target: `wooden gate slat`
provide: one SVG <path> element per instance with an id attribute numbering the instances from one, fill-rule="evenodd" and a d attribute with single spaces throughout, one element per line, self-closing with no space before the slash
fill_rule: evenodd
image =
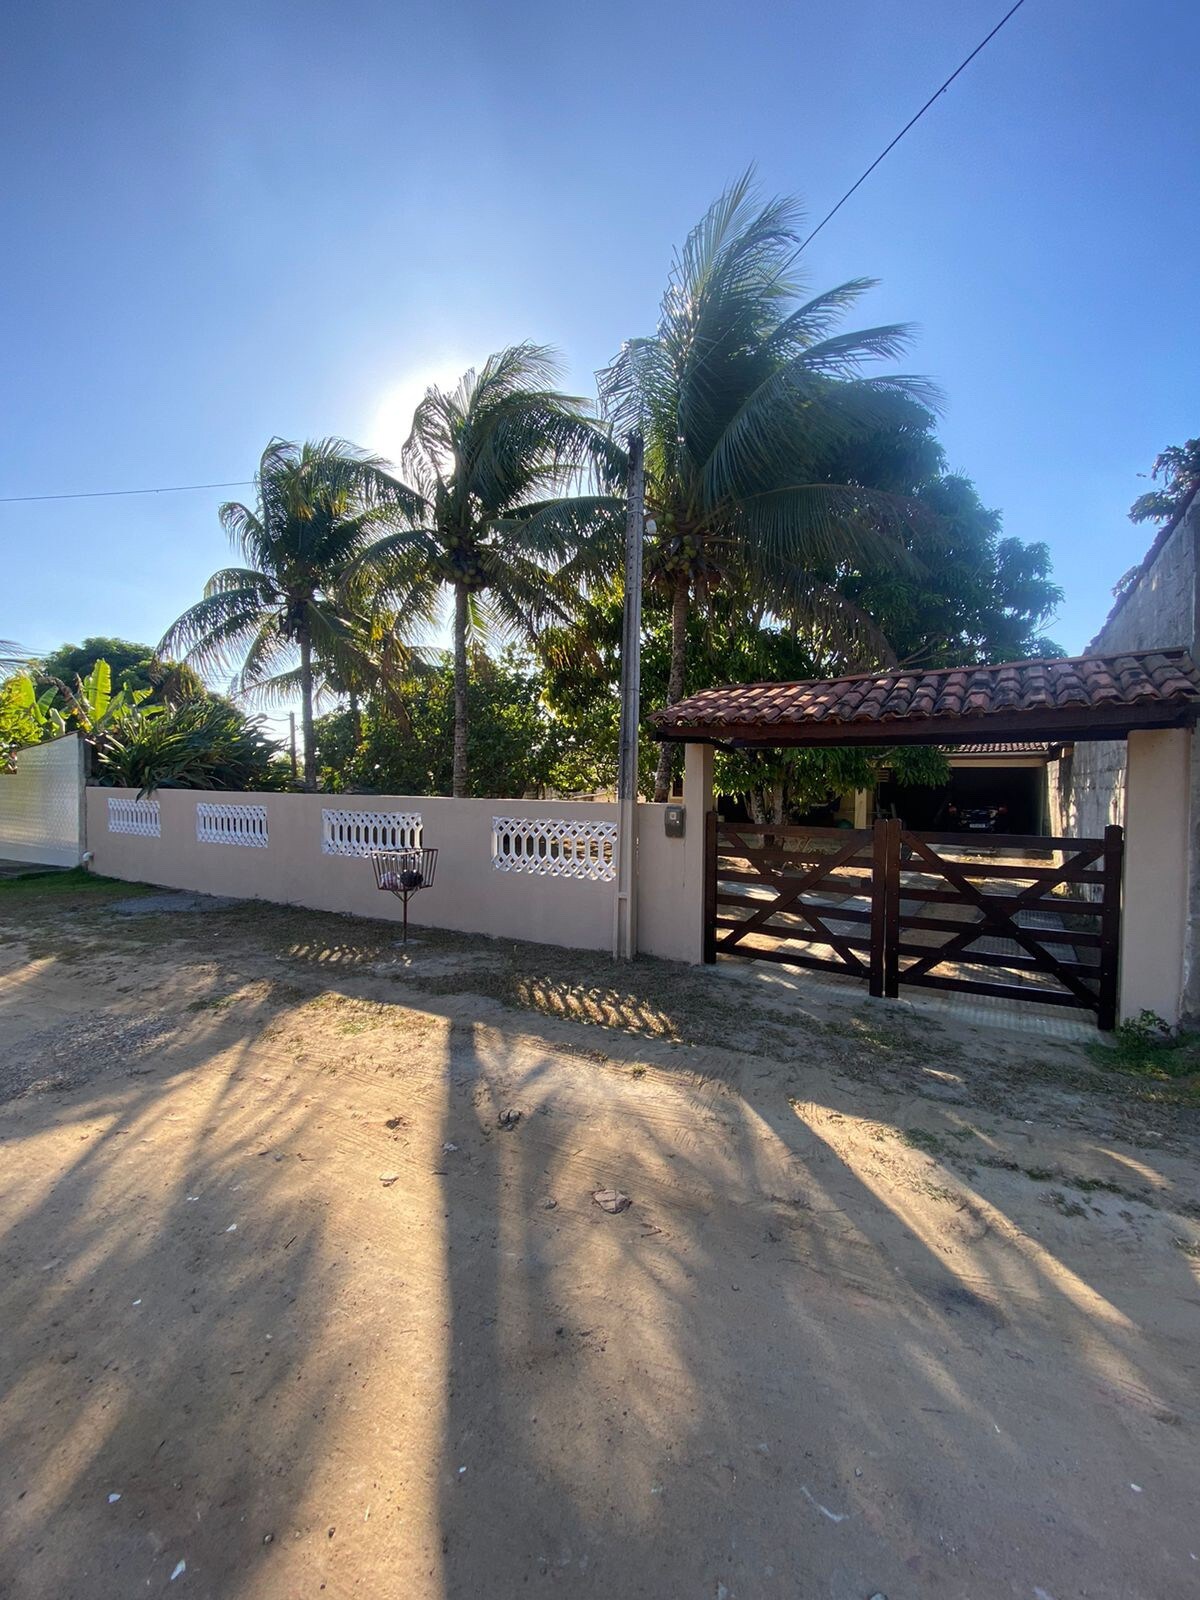
<path id="1" fill-rule="evenodd" d="M 1065 897 L 1048 897 L 1040 899 L 1026 899 L 1016 894 L 989 895 L 985 893 L 982 897 L 986 905 L 1000 911 L 1011 911 L 1017 909 L 1058 913 L 1100 916 L 1101 900 L 1083 900 Z M 937 890 L 905 884 L 900 889 L 902 900 L 932 904 L 963 904 L 963 896 L 954 890 Z"/>
<path id="2" fill-rule="evenodd" d="M 1039 990 L 1024 986 L 995 984 L 982 981 L 924 975 L 912 981 L 916 986 L 979 995 L 1025 1004 L 1053 1005 L 1079 1009 L 1079 1001 L 1071 994 L 1058 990 Z M 906 981 L 902 972 L 901 981 Z"/>
<path id="3" fill-rule="evenodd" d="M 1026 954 L 1007 955 L 997 952 L 962 950 L 951 954 L 939 955 L 936 961 L 924 961 L 935 952 L 931 946 L 904 942 L 902 937 L 897 949 L 900 956 L 916 958 L 919 966 L 923 963 L 925 969 L 932 970 L 946 962 L 1009 969 L 1016 971 L 1047 971 L 1041 958 Z M 1060 961 L 1063 968 L 1083 976 L 1099 979 L 1099 964 L 1068 960 Z M 989 932 L 981 936 L 996 937 Z"/>
<path id="4" fill-rule="evenodd" d="M 1097 1025 L 1104 1031 L 1115 1030 L 1117 1018 L 1120 933 L 1120 889 L 1122 877 L 1124 834 L 1120 826 L 1110 826 L 1105 830 L 1104 847 L 1105 880 L 1100 928 L 1101 947 L 1100 966 L 1101 975 Z"/>
<path id="5" fill-rule="evenodd" d="M 1020 866 L 1009 864 L 982 865 L 974 862 L 963 863 L 948 857 L 936 856 L 938 860 L 954 867 L 963 879 L 1034 881 L 1049 875 L 1053 882 L 1090 883 L 1102 886 L 1104 872 L 1086 870 L 1104 848 L 1098 845 L 1094 854 L 1089 854 L 1076 866 L 1073 862 L 1061 868 L 1052 865 Z M 930 869 L 909 862 L 902 862 L 902 871 L 926 874 Z M 906 840 L 914 836 L 905 833 Z"/>
<path id="6" fill-rule="evenodd" d="M 828 943 L 832 949 L 844 944 L 855 950 L 871 950 L 870 937 L 859 934 L 838 935 L 838 946 L 832 945 L 827 934 L 814 929 L 774 923 L 762 923 L 752 931 L 752 936 L 762 934 L 787 939 L 793 939 L 802 943 Z M 719 929 L 739 929 L 744 926 L 739 920 L 718 915 L 714 925 Z M 723 948 L 723 941 L 718 941 L 718 952 Z M 756 947 L 746 945 L 747 949 Z"/>
<path id="7" fill-rule="evenodd" d="M 978 927 L 981 936 L 989 932 L 989 926 L 985 921 L 966 925 L 960 920 L 902 914 L 902 930 L 936 932 L 963 933 L 965 926 Z M 1102 942 L 1100 933 L 1077 931 L 1066 929 L 1047 929 L 1037 928 L 1030 930 L 1039 941 L 1054 943 L 1077 945 L 1081 948 L 1100 948 Z M 1028 909 L 1021 906 L 1018 910 Z"/>
<path id="8" fill-rule="evenodd" d="M 859 922 L 870 922 L 872 915 L 870 910 L 846 906 L 822 906 L 822 911 L 828 914 L 832 919 Z M 730 894 L 718 892 L 716 899 L 719 906 L 736 906 L 749 910 L 764 902 L 752 900 L 743 894 Z M 962 924 L 955 925 L 960 930 Z"/>

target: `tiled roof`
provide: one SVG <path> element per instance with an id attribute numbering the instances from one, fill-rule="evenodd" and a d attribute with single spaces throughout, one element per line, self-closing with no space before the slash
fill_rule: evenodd
<path id="1" fill-rule="evenodd" d="M 1106 712 L 1115 721 L 1127 710 L 1133 723 L 1164 719 L 1164 715 L 1200 706 L 1200 675 L 1185 649 L 1169 649 L 925 671 L 897 670 L 793 683 L 773 682 L 708 689 L 651 715 L 652 726 L 662 735 L 686 738 L 692 729 L 735 738 L 754 729 L 759 740 L 777 730 L 829 730 L 840 725 L 861 735 L 869 723 L 908 729 L 933 723 L 944 738 L 956 722 L 966 723 L 976 739 L 980 737 L 979 721 L 995 718 L 997 735 L 1052 734 L 1054 725 L 1069 725 L 1073 718 Z"/>
<path id="2" fill-rule="evenodd" d="M 982 743 L 966 743 L 947 747 L 948 753 L 958 756 L 986 756 L 995 755 L 1046 756 L 1055 747 L 1046 741 L 1028 742 L 1004 741 Z"/>

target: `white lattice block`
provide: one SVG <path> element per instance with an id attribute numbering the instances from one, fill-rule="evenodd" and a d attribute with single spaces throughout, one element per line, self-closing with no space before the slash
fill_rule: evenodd
<path id="1" fill-rule="evenodd" d="M 530 873 L 543 876 L 602 881 L 614 878 L 617 829 L 615 822 L 588 822 L 580 820 L 555 818 L 494 818 L 492 860 L 497 871 Z"/>
<path id="2" fill-rule="evenodd" d="M 159 801 L 110 797 L 107 802 L 108 812 L 108 832 L 114 834 L 131 834 L 149 837 L 161 837 L 161 822 Z"/>
<path id="3" fill-rule="evenodd" d="M 322 809 L 322 850 L 324 854 L 361 857 L 380 851 L 393 851 L 422 847 L 422 818 L 420 813 L 376 812 L 335 809 Z"/>
<path id="4" fill-rule="evenodd" d="M 198 841 L 230 845 L 264 848 L 268 847 L 268 824 L 266 808 L 260 805 L 247 805 L 199 802 L 196 809 L 196 835 Z"/>

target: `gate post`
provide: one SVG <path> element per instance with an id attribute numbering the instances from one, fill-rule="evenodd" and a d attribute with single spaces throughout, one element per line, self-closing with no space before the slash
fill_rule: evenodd
<path id="1" fill-rule="evenodd" d="M 1097 1025 L 1101 1031 L 1113 1031 L 1117 1021 L 1120 941 L 1121 893 L 1124 842 L 1124 830 L 1119 826 L 1111 825 L 1104 830 L 1103 876 L 1100 929 L 1099 989 L 1097 1013 Z"/>
<path id="2" fill-rule="evenodd" d="M 683 934 L 687 953 L 683 958 L 691 962 L 705 961 L 708 935 L 707 818 L 714 805 L 712 783 L 714 750 L 711 745 L 688 742 L 684 748 L 684 789 L 685 831 L 682 843 L 684 872 L 683 893 L 680 909 L 683 921 Z"/>
<path id="3" fill-rule="evenodd" d="M 1134 1019 L 1144 1008 L 1153 1012 L 1174 1028 L 1182 1012 L 1189 864 L 1191 729 L 1133 730 L 1127 736 L 1125 834 L 1119 1012 L 1122 1020 Z"/>
<path id="4" fill-rule="evenodd" d="M 704 909 L 703 963 L 716 964 L 717 866 L 719 816 L 715 810 L 709 810 L 705 816 Z"/>
<path id="5" fill-rule="evenodd" d="M 873 830 L 872 858 L 871 935 L 869 993 L 875 998 L 897 998 L 899 993 L 898 945 L 899 939 L 899 880 L 901 824 L 898 819 L 876 819 Z"/>
<path id="6" fill-rule="evenodd" d="M 888 922 L 888 826 L 884 818 L 875 818 L 874 833 L 870 842 L 870 979 L 868 993 L 881 1001 L 886 984 L 886 962 L 885 941 Z"/>
<path id="7" fill-rule="evenodd" d="M 899 998 L 900 886 L 901 844 L 901 821 L 897 818 L 890 818 L 885 822 L 887 859 L 885 899 L 884 950 L 884 994 L 886 998 Z"/>

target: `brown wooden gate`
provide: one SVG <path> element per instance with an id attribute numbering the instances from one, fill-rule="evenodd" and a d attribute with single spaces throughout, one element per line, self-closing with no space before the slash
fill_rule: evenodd
<path id="1" fill-rule="evenodd" d="M 706 961 L 728 954 L 853 974 L 881 985 L 883 976 L 880 942 L 873 935 L 873 897 L 885 881 L 877 870 L 872 830 L 725 823 L 712 812 L 707 818 Z"/>
<path id="2" fill-rule="evenodd" d="M 721 954 L 833 971 L 867 981 L 872 995 L 896 997 L 903 984 L 1095 1011 L 1099 1028 L 1112 1029 L 1116 1019 L 1123 834 L 1110 827 L 1102 840 L 913 832 L 892 819 L 862 830 L 722 822 L 714 813 L 707 818 L 706 961 Z"/>

